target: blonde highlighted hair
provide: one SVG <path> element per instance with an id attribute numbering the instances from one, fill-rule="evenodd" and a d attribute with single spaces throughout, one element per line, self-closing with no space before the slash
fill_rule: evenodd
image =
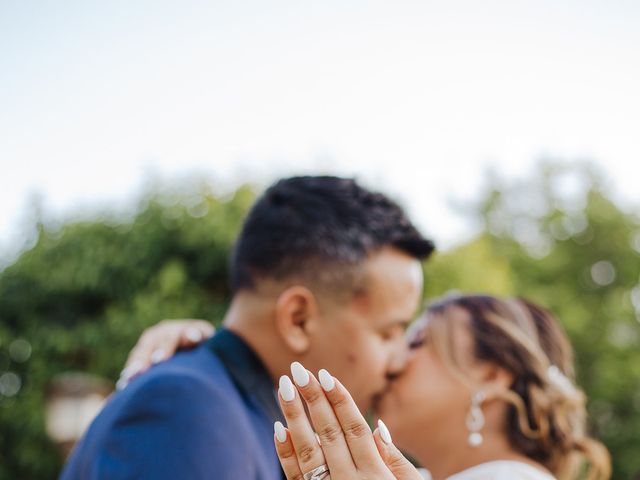
<path id="1" fill-rule="evenodd" d="M 560 479 L 575 479 L 587 472 L 587 478 L 594 480 L 607 479 L 611 473 L 609 453 L 602 444 L 589 436 L 586 431 L 586 399 L 584 393 L 575 384 L 572 347 L 558 322 L 550 312 L 524 299 L 505 299 L 481 295 L 447 296 L 431 304 L 426 311 L 427 322 L 423 334 L 427 336 L 441 358 L 461 379 L 468 380 L 453 349 L 454 309 L 463 309 L 469 316 L 469 327 L 474 343 L 474 355 L 478 360 L 492 362 L 509 371 L 514 379 L 509 391 L 502 396 L 509 405 L 506 422 L 510 442 L 516 450 L 543 465 Z"/>

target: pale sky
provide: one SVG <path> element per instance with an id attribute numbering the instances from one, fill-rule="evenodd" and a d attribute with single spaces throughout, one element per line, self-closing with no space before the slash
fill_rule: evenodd
<path id="1" fill-rule="evenodd" d="M 603 167 L 621 201 L 639 204 L 640 141 L 640 3 L 636 1 L 550 0 L 344 1 L 230 1 L 88 0 L 42 1 L 0 0 L 0 252 L 15 249 L 24 235 L 20 225 L 33 192 L 39 192 L 48 215 L 66 217 L 76 212 L 109 207 L 120 208 L 134 199 L 151 176 L 170 182 L 189 175 L 202 176 L 228 188 L 243 180 L 264 184 L 282 175 L 331 172 L 354 176 L 402 201 L 416 221 L 445 249 L 472 235 L 471 225 L 453 213 L 448 200 L 474 198 L 488 165 L 507 177 L 525 177 L 538 157 L 593 158 Z"/>

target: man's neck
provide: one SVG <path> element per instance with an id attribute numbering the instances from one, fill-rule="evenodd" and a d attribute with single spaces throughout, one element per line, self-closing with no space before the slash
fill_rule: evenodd
<path id="1" fill-rule="evenodd" d="M 278 384 L 280 376 L 288 374 L 290 363 L 294 360 L 288 352 L 276 333 L 273 317 L 267 301 L 253 298 L 247 298 L 246 294 L 238 294 L 234 299 L 223 320 L 223 326 L 240 337 L 253 351 L 263 364 L 269 374 L 274 385 Z"/>

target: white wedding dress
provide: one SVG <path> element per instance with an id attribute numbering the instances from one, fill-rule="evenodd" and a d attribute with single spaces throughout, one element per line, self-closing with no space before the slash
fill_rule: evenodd
<path id="1" fill-rule="evenodd" d="M 492 461 L 475 466 L 453 475 L 446 480 L 555 480 L 555 477 L 541 470 L 523 462 L 511 461 Z M 427 470 L 419 469 L 426 480 L 431 478 Z"/>

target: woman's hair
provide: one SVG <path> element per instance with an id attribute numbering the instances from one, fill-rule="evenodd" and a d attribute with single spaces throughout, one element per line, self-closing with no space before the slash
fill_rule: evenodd
<path id="1" fill-rule="evenodd" d="M 611 469 L 608 451 L 601 443 L 589 437 L 586 431 L 586 399 L 582 390 L 575 386 L 572 348 L 558 322 L 550 312 L 524 299 L 505 299 L 481 295 L 447 296 L 431 304 L 427 310 L 427 326 L 424 332 L 440 357 L 463 381 L 468 381 L 453 350 L 454 322 L 450 320 L 456 306 L 470 314 L 469 328 L 474 342 L 474 355 L 478 360 L 491 362 L 509 371 L 514 379 L 509 391 L 502 397 L 509 405 L 506 422 L 510 443 L 520 452 L 543 465 L 560 478 L 576 478 L 588 468 L 590 479 L 609 478 Z"/>

